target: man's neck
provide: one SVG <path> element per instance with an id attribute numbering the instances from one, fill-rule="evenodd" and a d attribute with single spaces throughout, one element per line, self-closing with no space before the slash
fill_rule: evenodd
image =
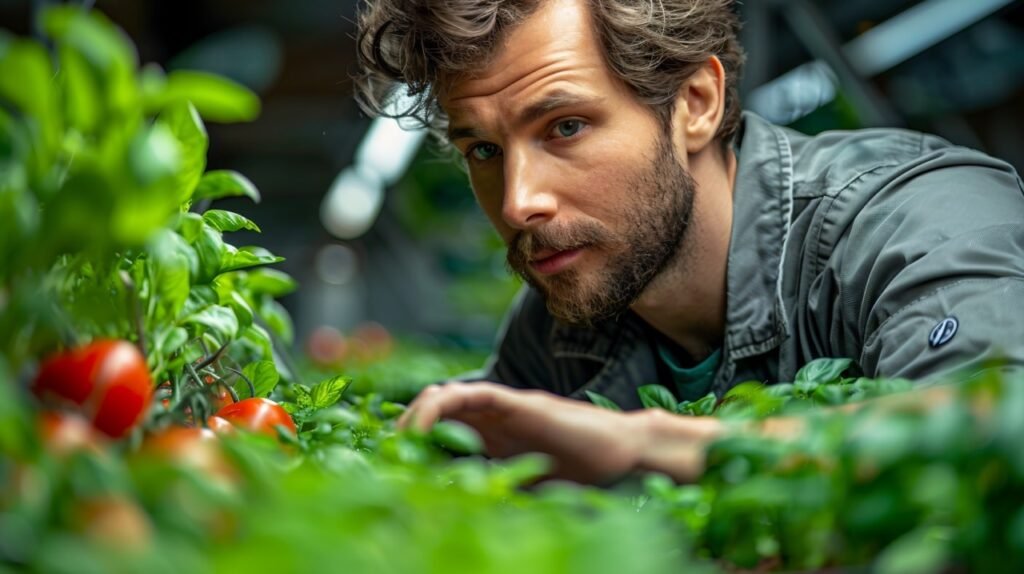
<path id="1" fill-rule="evenodd" d="M 736 171 L 736 157 L 730 148 L 725 155 L 706 149 L 701 156 L 690 158 L 690 172 L 697 183 L 690 229 L 677 259 L 649 285 L 632 309 L 642 319 L 681 347 L 696 361 L 702 360 L 721 347 L 724 338 L 727 284 L 727 263 L 732 224 L 733 189 Z"/>

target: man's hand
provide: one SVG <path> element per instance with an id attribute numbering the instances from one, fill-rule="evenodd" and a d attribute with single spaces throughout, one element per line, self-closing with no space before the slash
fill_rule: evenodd
<path id="1" fill-rule="evenodd" d="M 507 457 L 528 452 L 540 452 L 550 455 L 554 462 L 551 477 L 586 483 L 607 482 L 634 470 L 656 470 L 667 473 L 679 480 L 694 480 L 703 469 L 703 453 L 708 442 L 720 434 L 721 426 L 715 419 L 673 416 L 661 411 L 616 412 L 535 390 L 518 390 L 487 382 L 427 386 L 398 421 L 400 428 L 413 427 L 425 432 L 440 418 L 454 419 L 470 425 L 480 433 L 489 455 Z"/>

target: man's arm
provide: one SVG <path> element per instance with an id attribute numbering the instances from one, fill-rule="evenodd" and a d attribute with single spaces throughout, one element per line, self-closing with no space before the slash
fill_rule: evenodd
<path id="1" fill-rule="evenodd" d="M 619 412 L 599 408 L 587 403 L 561 397 L 542 391 L 513 389 L 486 382 L 427 387 L 417 398 L 399 420 L 399 427 L 426 430 L 439 419 L 454 419 L 469 425 L 479 432 L 489 455 L 502 458 L 530 452 L 540 452 L 551 456 L 554 465 L 548 477 L 587 483 L 604 483 L 636 470 L 658 470 L 685 482 L 698 477 L 703 470 L 703 453 L 712 440 L 722 435 L 725 429 L 720 420 L 710 417 L 681 417 L 658 410 Z"/>
<path id="2" fill-rule="evenodd" d="M 951 148 L 893 179 L 856 217 L 847 236 L 839 274 L 842 287 L 840 302 L 855 319 L 855 330 L 862 335 L 859 362 L 870 377 L 941 378 L 954 372 L 980 368 L 987 360 L 1000 358 L 1024 367 L 1024 239 L 1024 192 L 1020 179 L 1008 165 L 970 150 Z"/>
<path id="3" fill-rule="evenodd" d="M 554 464 L 549 477 L 587 483 L 605 483 L 635 471 L 650 471 L 664 473 L 680 483 L 694 482 L 704 473 L 706 451 L 711 443 L 731 432 L 748 433 L 784 440 L 797 437 L 804 431 L 803 420 L 797 417 L 778 417 L 731 426 L 717 418 L 673 415 L 661 409 L 615 412 L 541 391 L 513 389 L 485 382 L 427 387 L 399 420 L 399 427 L 426 430 L 436 421 L 443 418 L 458 420 L 479 431 L 489 455 L 502 458 L 530 452 L 540 452 L 551 456 Z M 891 409 L 932 409 L 954 398 L 953 387 L 937 386 L 839 407 L 838 411 L 853 411 L 868 404 L 882 412 Z"/>

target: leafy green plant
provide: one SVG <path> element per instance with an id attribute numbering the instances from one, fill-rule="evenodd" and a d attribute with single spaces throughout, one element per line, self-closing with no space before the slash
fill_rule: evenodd
<path id="1" fill-rule="evenodd" d="M 452 451 L 465 456 L 480 452 L 479 438 L 465 427 L 445 423 L 426 435 L 396 433 L 394 420 L 404 408 L 369 391 L 346 397 L 352 379 L 331 374 L 313 385 L 285 359 L 294 334 L 288 314 L 275 299 L 297 288 L 289 276 L 267 267 L 281 260 L 258 246 L 236 247 L 228 242 L 229 233 L 260 228 L 239 214 L 208 207 L 225 197 L 260 198 L 254 185 L 238 173 L 205 170 L 208 141 L 203 120 L 250 120 L 260 109 L 257 98 L 239 85 L 205 74 L 138 67 L 134 49 L 124 34 L 100 15 L 60 6 L 42 14 L 43 28 L 52 46 L 4 35 L 0 40 L 0 220 L 0 395 L 0 563 L 25 570 L 57 572 L 160 571 L 309 570 L 329 563 L 358 571 L 496 572 L 508 569 L 536 572 L 667 572 L 674 561 L 655 520 L 636 515 L 626 501 L 599 496 L 600 503 L 521 493 L 517 487 L 540 476 L 545 464 L 533 457 L 498 466 L 475 456 L 451 461 Z M 24 389 L 61 349 L 72 352 L 106 339 L 141 350 L 135 382 L 153 386 L 154 401 L 126 437 L 114 441 L 100 435 L 72 409 L 44 427 L 40 410 L 71 406 L 38 401 Z M 295 420 L 295 435 L 228 434 L 218 438 L 202 426 L 223 404 L 269 397 L 279 401 Z M 447 364 L 424 359 L 415 364 L 418 382 Z M 636 556 L 610 543 L 624 540 L 618 531 L 627 531 Z M 653 556 L 644 555 L 654 539 L 663 544 Z"/>
<path id="2" fill-rule="evenodd" d="M 549 465 L 537 455 L 500 462 L 485 459 L 479 437 L 464 425 L 445 421 L 428 433 L 398 432 L 395 422 L 418 387 L 461 371 L 465 364 L 407 350 L 378 365 L 361 365 L 344 376 L 294 368 L 286 353 L 294 335 L 288 314 L 275 299 L 297 288 L 292 278 L 268 266 L 281 260 L 258 246 L 234 247 L 225 234 L 259 227 L 239 214 L 208 208 L 222 197 L 260 198 L 252 183 L 233 171 L 205 171 L 207 141 L 203 118 L 225 121 L 252 119 L 259 101 L 242 87 L 206 74 L 139 68 L 133 48 L 123 34 L 98 14 L 63 6 L 46 12 L 41 21 L 53 47 L 0 34 L 0 279 L 0 568 L 51 572 L 306 571 L 403 572 L 659 573 L 848 568 L 886 572 L 1005 571 L 1024 561 L 1024 378 L 991 370 L 950 387 L 951 401 L 928 408 L 907 400 L 895 408 L 868 402 L 851 414 L 833 407 L 908 390 L 910 381 L 862 379 L 847 359 L 824 359 L 808 363 L 790 383 L 743 383 L 722 396 L 678 402 L 667 388 L 649 384 L 639 390 L 644 405 L 684 415 L 721 417 L 737 428 L 707 451 L 707 473 L 697 484 L 678 485 L 658 474 L 603 490 L 564 484 L 538 484 Z M 246 398 L 273 411 L 269 434 L 241 433 L 228 424 L 222 437 L 203 427 L 209 415 Z M 134 418 L 109 427 L 83 417 L 102 396 L 137 397 L 148 384 L 156 397 L 137 424 Z M 774 440 L 746 431 L 779 414 L 796 417 L 804 431 L 791 441 Z M 92 371 L 88 360 L 106 364 L 114 356 L 123 369 Z M 587 393 L 595 405 L 618 410 L 605 396 Z M 68 399 L 49 413 L 51 394 Z"/>

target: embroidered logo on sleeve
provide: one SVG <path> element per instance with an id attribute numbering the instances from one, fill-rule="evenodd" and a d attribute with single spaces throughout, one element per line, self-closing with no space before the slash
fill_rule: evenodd
<path id="1" fill-rule="evenodd" d="M 933 328 L 929 336 L 929 344 L 931 348 L 937 348 L 947 343 L 953 338 L 957 331 L 959 326 L 958 320 L 951 316 L 944 319 Z"/>

